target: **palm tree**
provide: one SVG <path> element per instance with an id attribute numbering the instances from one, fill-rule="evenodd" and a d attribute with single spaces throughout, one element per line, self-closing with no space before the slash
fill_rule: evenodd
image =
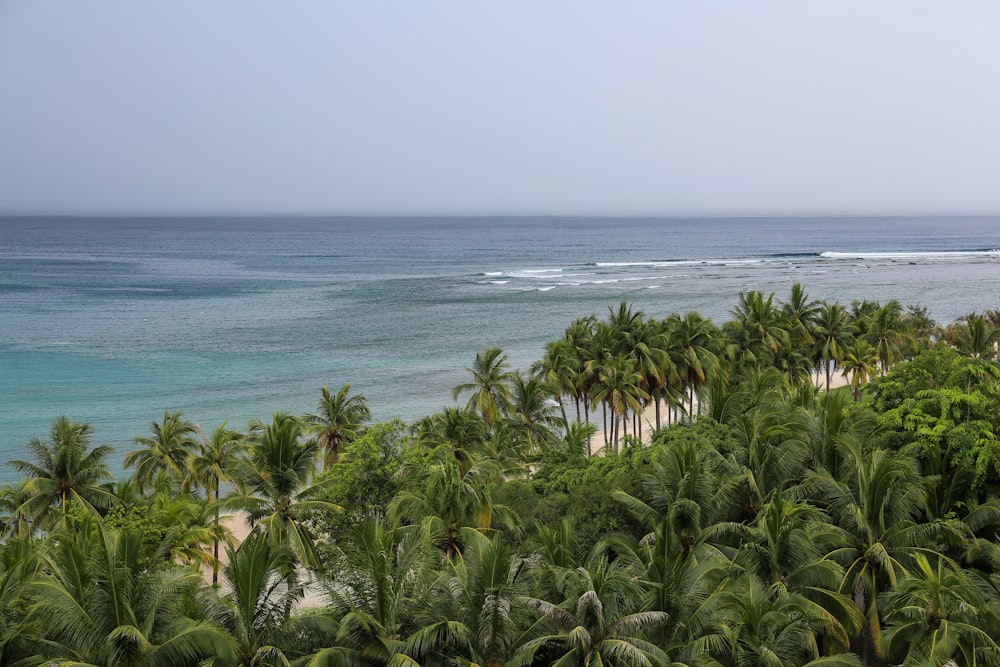
<path id="1" fill-rule="evenodd" d="M 700 661 L 718 664 L 785 667 L 813 666 L 862 667 L 856 655 L 842 652 L 831 655 L 821 655 L 817 636 L 828 621 L 823 611 L 797 594 L 788 594 L 775 597 L 761 581 L 747 572 L 733 577 L 730 581 L 721 618 L 722 641 L 705 642 L 706 654 L 699 656 Z"/>
<path id="2" fill-rule="evenodd" d="M 473 382 L 458 385 L 453 391 L 453 397 L 456 401 L 462 393 L 472 392 L 466 407 L 477 410 L 491 427 L 502 416 L 509 413 L 512 407 L 511 398 L 511 385 L 516 375 L 509 370 L 506 354 L 499 348 L 490 348 L 476 355 L 473 366 L 467 369 L 473 376 Z"/>
<path id="3" fill-rule="evenodd" d="M 781 348 L 789 342 L 790 338 L 784 319 L 775 304 L 773 293 L 765 297 L 762 292 L 753 290 L 739 294 L 739 304 L 732 310 L 733 320 L 726 323 L 725 328 L 729 342 L 729 358 L 739 367 L 772 362 Z"/>
<path id="4" fill-rule="evenodd" d="M 136 467 L 134 475 L 141 491 L 147 489 L 158 471 L 165 471 L 179 482 L 187 480 L 188 459 L 198 446 L 196 425 L 182 419 L 182 413 L 165 411 L 162 423 L 153 422 L 151 426 L 152 437 L 137 437 L 133 441 L 141 447 L 125 455 L 124 464 L 126 468 Z"/>
<path id="5" fill-rule="evenodd" d="M 338 506 L 319 498 L 321 487 L 310 482 L 314 472 L 318 443 L 314 440 L 305 440 L 303 423 L 295 417 L 284 413 L 276 413 L 271 423 L 256 422 L 249 431 L 247 457 L 237 461 L 232 474 L 249 493 L 231 496 L 221 502 L 222 509 L 244 510 L 252 524 L 260 526 L 273 545 L 287 545 L 297 562 L 309 566 L 318 566 L 319 562 L 312 533 L 308 525 L 308 520 L 313 512 L 339 510 Z"/>
<path id="6" fill-rule="evenodd" d="M 867 330 L 865 337 L 875 350 L 883 372 L 887 371 L 889 367 L 902 359 L 902 349 L 912 342 L 912 338 L 907 332 L 902 320 L 902 307 L 898 301 L 893 300 L 877 308 L 867 323 Z"/>
<path id="7" fill-rule="evenodd" d="M 1000 328 L 993 326 L 985 316 L 973 312 L 962 317 L 947 330 L 948 337 L 951 343 L 964 355 L 979 359 L 995 356 L 995 346 L 1000 337 Z"/>
<path id="8" fill-rule="evenodd" d="M 319 444 L 323 462 L 323 471 L 327 471 L 339 461 L 339 454 L 343 447 L 355 439 L 360 433 L 364 423 L 370 419 L 370 413 L 365 396 L 358 394 L 350 396 L 351 384 L 347 382 L 334 396 L 325 384 L 321 390 L 321 399 L 316 413 L 306 415 L 305 419 L 309 433 L 315 435 Z"/>
<path id="9" fill-rule="evenodd" d="M 447 407 L 440 412 L 418 420 L 412 427 L 418 447 L 433 450 L 447 449 L 459 464 L 464 475 L 476 457 L 494 454 L 490 446 L 488 425 L 479 414 L 470 408 Z"/>
<path id="10" fill-rule="evenodd" d="M 26 620 L 29 603 L 27 595 L 27 586 L 35 578 L 39 566 L 38 547 L 32 540 L 24 538 L 15 538 L 0 543 L 0 664 L 8 665 L 27 664 L 18 662 L 29 657 L 36 651 L 41 629 Z"/>
<path id="11" fill-rule="evenodd" d="M 636 371 L 630 359 L 622 355 L 604 359 L 597 373 L 597 380 L 592 389 L 592 400 L 599 402 L 611 411 L 613 421 L 609 442 L 605 428 L 606 444 L 612 444 L 617 453 L 620 437 L 619 425 L 623 425 L 627 435 L 627 418 L 629 411 L 641 412 L 643 403 L 649 397 L 642 387 L 642 375 Z"/>
<path id="12" fill-rule="evenodd" d="M 641 596 L 638 582 L 630 576 L 622 564 L 599 559 L 589 567 L 579 567 L 566 577 L 566 601 L 560 605 L 536 598 L 525 598 L 525 603 L 543 617 L 555 631 L 524 643 L 509 664 L 516 667 L 532 664 L 539 652 L 545 650 L 550 657 L 550 663 L 568 667 L 572 665 L 586 666 L 591 665 L 650 667 L 669 664 L 670 660 L 666 653 L 655 644 L 644 639 L 644 634 L 667 622 L 669 616 L 663 611 L 637 611 Z"/>
<path id="13" fill-rule="evenodd" d="M 914 556 L 915 567 L 908 577 L 901 580 L 896 589 L 886 595 L 885 618 L 887 628 L 882 638 L 883 653 L 894 660 L 902 656 L 902 664 L 1000 665 L 1000 615 L 996 600 L 990 600 L 968 574 L 948 559 L 919 553 Z"/>
<path id="14" fill-rule="evenodd" d="M 113 505 L 116 497 L 101 485 L 104 480 L 110 479 L 111 475 L 104 460 L 113 451 L 109 445 L 102 445 L 90 449 L 91 425 L 85 422 L 75 423 L 65 416 L 59 416 L 50 428 L 50 443 L 32 437 L 26 447 L 34 455 L 35 463 L 21 460 L 10 461 L 11 465 L 29 478 L 21 488 L 22 501 L 16 508 L 12 517 L 13 523 L 28 519 L 34 526 L 45 527 L 65 526 L 70 507 L 78 507 L 95 515 Z"/>
<path id="15" fill-rule="evenodd" d="M 426 538 L 438 547 L 451 559 L 460 556 L 468 543 L 480 534 L 486 534 L 503 527 L 514 531 L 519 527 L 516 515 L 508 508 L 493 501 L 493 491 L 501 478 L 501 470 L 493 459 L 475 457 L 466 468 L 452 458 L 445 458 L 422 469 L 394 499 L 390 506 L 390 515 L 396 521 L 404 521 L 422 531 Z"/>
<path id="16" fill-rule="evenodd" d="M 879 357 L 876 350 L 865 339 L 858 339 L 848 350 L 842 361 L 843 376 L 850 379 L 850 384 L 855 402 L 860 402 L 862 388 L 874 377 L 878 370 Z"/>
<path id="17" fill-rule="evenodd" d="M 107 530 L 98 523 L 74 539 L 60 539 L 44 557 L 47 575 L 30 583 L 33 600 L 29 618 L 43 628 L 53 659 L 49 664 L 131 667 L 192 663 L 214 657 L 224 657 L 232 653 L 231 639 L 215 625 L 190 619 L 182 611 L 186 602 L 200 584 L 200 576 L 195 569 L 171 567 L 149 568 L 143 554 L 141 533 L 135 529 Z"/>
<path id="18" fill-rule="evenodd" d="M 541 360 L 532 365 L 532 373 L 549 384 L 553 390 L 553 396 L 559 407 L 564 425 L 569 429 L 569 421 L 567 417 L 563 398 L 567 395 L 575 396 L 576 378 L 580 371 L 581 364 L 572 344 L 568 338 L 564 337 L 546 344 L 546 350 Z M 580 421 L 579 404 L 577 400 L 577 421 Z"/>
<path id="19" fill-rule="evenodd" d="M 678 356 L 674 361 L 680 379 L 688 394 L 688 414 L 693 416 L 695 399 L 703 386 L 710 382 L 719 374 L 721 362 L 718 354 L 719 350 L 718 331 L 710 319 L 702 318 L 697 312 L 689 312 L 682 318 L 672 316 L 668 322 L 672 322 L 668 332 L 677 342 L 679 348 L 677 352 Z"/>
<path id="20" fill-rule="evenodd" d="M 229 484 L 234 481 L 231 474 L 238 458 L 245 450 L 244 434 L 228 429 L 224 422 L 213 431 L 210 437 L 199 429 L 200 435 L 197 452 L 189 459 L 189 473 L 197 482 L 193 485 L 205 488 L 209 507 L 214 505 L 215 517 L 213 528 L 213 566 L 212 583 L 217 585 L 221 521 L 221 511 L 218 503 L 221 499 L 221 490 L 223 482 Z"/>
<path id="21" fill-rule="evenodd" d="M 815 338 L 814 349 L 814 355 L 824 366 L 826 382 L 826 392 L 830 390 L 832 369 L 844 360 L 854 340 L 854 326 L 845 307 L 837 303 L 830 304 L 824 303 L 820 308 L 813 330 Z"/>
<path id="22" fill-rule="evenodd" d="M 916 521 L 925 511 L 928 481 L 922 477 L 912 456 L 905 453 L 863 448 L 852 443 L 845 443 L 840 478 L 836 479 L 827 471 L 814 472 L 808 476 L 804 486 L 826 505 L 836 525 L 844 531 L 847 544 L 828 555 L 844 564 L 846 570 L 840 591 L 853 596 L 864 614 L 866 638 L 878 653 L 882 646 L 881 637 L 880 595 L 897 584 L 908 571 L 907 567 L 916 548 L 937 529 L 933 524 L 921 524 Z"/>
<path id="23" fill-rule="evenodd" d="M 337 547 L 341 564 L 327 581 L 326 591 L 332 602 L 331 611 L 340 620 L 334 643 L 314 655 L 308 665 L 372 664 L 384 664 L 397 654 L 403 654 L 406 647 L 404 632 L 414 624 L 406 621 L 414 616 L 414 602 L 426 600 L 427 592 L 432 586 L 427 580 L 427 575 L 440 576 L 436 554 L 432 554 L 421 534 L 370 517 L 359 525 L 353 540 L 340 542 Z"/>
<path id="24" fill-rule="evenodd" d="M 744 569 L 764 586 L 771 600 L 794 595 L 799 596 L 798 606 L 808 608 L 810 617 L 824 619 L 822 623 L 813 627 L 813 631 L 827 636 L 843 651 L 849 646 L 849 636 L 861 629 L 863 620 L 852 599 L 838 591 L 844 570 L 826 555 L 841 545 L 842 535 L 828 520 L 825 514 L 807 502 L 787 499 L 779 488 L 761 509 L 751 524 L 723 523 L 712 528 L 714 536 L 735 538 L 737 545 L 733 551 L 733 562 Z"/>
<path id="25" fill-rule="evenodd" d="M 253 530 L 238 547 L 227 545 L 228 561 L 223 570 L 225 585 L 230 592 L 220 600 L 219 620 L 235 642 L 235 659 L 232 664 L 248 667 L 260 665 L 288 664 L 286 654 L 289 647 L 281 641 L 283 634 L 288 635 L 289 613 L 294 604 L 303 598 L 304 592 L 293 573 L 293 556 L 286 546 L 274 544 L 261 530 Z"/>
<path id="26" fill-rule="evenodd" d="M 435 658 L 454 658 L 485 667 L 500 667 L 507 665 L 520 640 L 528 615 L 523 596 L 528 592 L 528 571 L 523 560 L 512 553 L 502 537 L 488 538 L 480 536 L 470 542 L 462 558 L 450 560 L 446 570 L 423 597 L 423 608 L 415 614 L 420 629 L 408 638 L 403 653 L 425 664 Z"/>
<path id="27" fill-rule="evenodd" d="M 551 386 L 536 376 L 527 378 L 517 372 L 512 383 L 512 404 L 511 419 L 515 425 L 515 430 L 524 437 L 530 451 L 534 453 L 540 453 L 555 437 L 549 427 L 566 426 L 556 413 L 556 406 L 552 404 L 555 394 Z"/>

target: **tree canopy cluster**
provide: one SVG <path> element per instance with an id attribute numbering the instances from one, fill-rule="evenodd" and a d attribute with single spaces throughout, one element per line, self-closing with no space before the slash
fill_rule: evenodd
<path id="1" fill-rule="evenodd" d="M 572 323 L 527 373 L 514 370 L 500 348 L 477 354 L 452 406 L 413 422 L 372 423 L 366 399 L 347 384 L 335 392 L 323 386 L 314 414 L 277 413 L 238 432 L 224 423 L 208 432 L 169 409 L 122 459 L 129 476 L 115 480 L 109 469 L 110 446 L 94 445 L 92 425 L 59 416 L 47 436 L 27 442 L 25 459 L 9 462 L 24 478 L 0 491 L 0 665 L 427 666 L 714 666 L 1000 665 L 1000 374 L 997 313 L 972 314 L 941 328 L 919 308 L 861 301 L 848 306 L 813 302 L 797 284 L 786 302 L 758 292 L 745 293 L 721 327 L 695 313 L 656 320 L 625 304 Z M 831 389 L 833 376 L 842 375 L 850 386 Z"/>

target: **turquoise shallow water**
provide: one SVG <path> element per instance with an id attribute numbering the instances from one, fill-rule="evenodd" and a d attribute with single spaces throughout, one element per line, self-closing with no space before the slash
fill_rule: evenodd
<path id="1" fill-rule="evenodd" d="M 94 423 L 97 441 L 113 444 L 121 455 L 169 407 L 210 428 L 225 420 L 242 429 L 252 417 L 266 418 L 274 411 L 304 412 L 313 408 L 321 386 L 350 382 L 369 398 L 375 419 L 414 418 L 451 403 L 450 388 L 461 381 L 476 352 L 494 344 L 505 348 L 515 366 L 526 369 L 574 318 L 599 313 L 624 298 L 654 317 L 693 309 L 723 322 L 741 290 L 759 289 L 785 295 L 794 281 L 802 282 L 813 298 L 843 301 L 867 298 L 925 305 L 943 323 L 971 311 L 1000 307 L 1000 219 L 752 219 L 698 220 L 527 218 L 505 219 L 82 219 L 6 218 L 0 226 L 0 462 L 22 456 L 27 438 L 44 435 L 58 413 Z M 14 479 L 13 470 L 0 465 L 0 482 Z"/>

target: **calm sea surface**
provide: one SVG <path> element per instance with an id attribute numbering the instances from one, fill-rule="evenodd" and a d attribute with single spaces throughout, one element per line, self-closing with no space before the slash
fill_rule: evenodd
<path id="1" fill-rule="evenodd" d="M 696 310 L 723 323 L 741 291 L 756 289 L 786 296 L 793 282 L 802 282 L 812 298 L 845 302 L 865 298 L 923 305 L 941 322 L 1000 305 L 1000 218 L 624 219 L 525 218 L 369 219 L 98 219 L 0 218 L 0 463 L 24 456 L 24 444 L 31 436 L 43 436 L 59 413 L 94 424 L 97 441 L 115 445 L 118 460 L 167 408 L 212 429 L 224 420 L 236 428 L 280 410 L 301 413 L 314 409 L 321 385 L 338 388 L 347 381 L 368 397 L 375 419 L 413 419 L 452 403 L 450 389 L 463 380 L 476 352 L 495 345 L 506 349 L 514 366 L 525 370 L 573 319 L 595 313 L 605 317 L 608 307 L 624 299 L 654 317 Z M 17 477 L 11 468 L 0 464 L 0 483 Z"/>

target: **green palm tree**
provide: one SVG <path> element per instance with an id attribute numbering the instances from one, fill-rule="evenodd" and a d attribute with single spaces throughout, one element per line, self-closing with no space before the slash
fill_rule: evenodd
<path id="1" fill-rule="evenodd" d="M 621 355 L 604 359 L 597 372 L 597 379 L 592 389 L 591 396 L 592 400 L 603 404 L 612 414 L 612 426 L 609 440 L 607 427 L 605 431 L 606 437 L 605 442 L 612 445 L 617 453 L 621 435 L 627 435 L 628 412 L 641 412 L 643 404 L 649 397 L 643 388 L 643 379 L 641 374 L 635 370 L 634 365 L 628 357 Z"/>
<path id="2" fill-rule="evenodd" d="M 216 664 L 225 665 L 256 666 L 289 665 L 287 652 L 295 653 L 297 648 L 282 639 L 288 639 L 292 606 L 303 598 L 305 592 L 294 575 L 293 557 L 287 546 L 274 544 L 261 530 L 253 530 L 238 547 L 227 545 L 228 562 L 223 569 L 224 587 L 230 591 L 219 601 L 220 607 L 216 615 L 235 643 L 234 656 L 229 660 L 219 660 Z M 298 653 L 308 653 L 307 648 L 299 646 Z"/>
<path id="3" fill-rule="evenodd" d="M 909 575 L 901 580 L 895 590 L 886 595 L 885 612 L 886 631 L 882 636 L 883 654 L 895 660 L 902 658 L 902 664 L 911 665 L 996 665 L 1000 664 L 1000 608 L 995 599 L 989 599 L 968 573 L 947 559 L 919 553 L 914 556 L 915 566 Z"/>
<path id="4" fill-rule="evenodd" d="M 449 451 L 451 455 L 459 464 L 463 474 L 467 471 L 477 457 L 495 454 L 490 442 L 489 426 L 477 412 L 470 408 L 448 407 L 439 412 L 419 420 L 412 426 L 417 446 L 428 450 Z"/>
<path id="5" fill-rule="evenodd" d="M 869 344 L 867 340 L 858 339 L 847 351 L 841 365 L 843 376 L 850 379 L 850 384 L 855 402 L 860 402 L 862 388 L 877 374 L 879 361 L 877 350 Z"/>
<path id="6" fill-rule="evenodd" d="M 467 369 L 473 376 L 473 382 L 458 385 L 453 391 L 453 397 L 456 401 L 461 394 L 471 392 L 467 407 L 480 413 L 484 420 L 491 426 L 512 409 L 511 388 L 515 375 L 509 368 L 507 355 L 499 348 L 490 348 L 476 355 L 473 366 Z"/>
<path id="7" fill-rule="evenodd" d="M 360 525 L 352 540 L 338 543 L 341 566 L 326 580 L 326 591 L 331 601 L 332 616 L 340 619 L 333 644 L 315 653 L 307 664 L 312 667 L 352 664 L 386 664 L 396 655 L 405 656 L 406 642 L 405 633 L 415 628 L 414 607 L 425 602 L 433 581 L 440 577 L 438 557 L 431 552 L 422 534 L 369 518 Z"/>
<path id="8" fill-rule="evenodd" d="M 901 360 L 904 348 L 913 342 L 912 336 L 908 333 L 902 319 L 903 312 L 902 307 L 898 301 L 893 300 L 878 307 L 867 322 L 865 337 L 874 349 L 878 357 L 882 372 L 888 371 L 889 367 Z"/>
<path id="9" fill-rule="evenodd" d="M 515 430 L 524 437 L 531 453 L 539 453 L 548 447 L 556 438 L 551 429 L 565 425 L 556 412 L 556 406 L 552 404 L 556 394 L 549 385 L 538 377 L 527 378 L 517 373 L 512 384 L 512 404 L 511 419 L 515 426 Z"/>
<path id="10" fill-rule="evenodd" d="M 465 470 L 450 456 L 421 469 L 391 503 L 389 511 L 393 520 L 404 521 L 422 532 L 429 541 L 439 548 L 451 559 L 460 556 L 469 542 L 477 537 L 502 528 L 516 532 L 519 526 L 516 516 L 508 507 L 493 502 L 493 492 L 501 478 L 501 469 L 493 459 L 476 457 Z"/>
<path id="11" fill-rule="evenodd" d="M 565 602 L 559 605 L 537 598 L 525 598 L 525 604 L 542 616 L 552 627 L 553 632 L 525 642 L 508 664 L 517 667 L 531 664 L 543 649 L 550 658 L 550 664 L 566 667 L 573 666 L 604 665 L 608 667 L 650 667 L 669 664 L 670 659 L 662 649 L 644 638 L 644 634 L 667 622 L 669 616 L 663 611 L 638 611 L 638 603 L 642 598 L 638 582 L 628 574 L 624 565 L 599 559 L 589 567 L 579 567 L 566 578 Z"/>
<path id="12" fill-rule="evenodd" d="M 841 546 L 843 539 L 841 531 L 829 523 L 826 514 L 805 501 L 788 500 L 779 488 L 761 509 L 750 525 L 731 523 L 717 524 L 711 531 L 713 535 L 723 539 L 730 538 L 736 545 L 732 552 L 733 562 L 744 569 L 764 586 L 772 600 L 793 595 L 800 597 L 796 605 L 808 609 L 809 617 L 823 619 L 821 623 L 813 623 L 811 632 L 825 636 L 842 651 L 848 648 L 850 636 L 861 630 L 863 619 L 853 600 L 839 591 L 844 572 L 838 564 L 824 556 Z"/>
<path id="13" fill-rule="evenodd" d="M 466 664 L 496 667 L 507 665 L 529 624 L 529 612 L 522 597 L 528 592 L 528 571 L 523 560 L 512 553 L 502 537 L 487 538 L 479 536 L 468 544 L 462 558 L 449 561 L 447 571 L 440 576 L 423 598 L 422 609 L 415 615 L 420 628 L 406 640 L 403 653 L 424 664 L 447 658 L 457 659 Z"/>
<path id="14" fill-rule="evenodd" d="M 807 476 L 804 487 L 826 506 L 836 525 L 845 532 L 845 545 L 827 556 L 843 563 L 845 571 L 840 590 L 854 597 L 865 616 L 865 634 L 871 646 L 878 652 L 882 648 L 881 635 L 880 595 L 897 586 L 900 579 L 908 573 L 907 565 L 918 547 L 922 547 L 939 530 L 935 525 L 917 522 L 926 510 L 928 480 L 920 474 L 915 460 L 909 454 L 881 449 L 866 449 L 852 443 L 846 443 L 840 478 L 836 479 L 827 471 L 814 472 Z"/>
<path id="15" fill-rule="evenodd" d="M 712 382 L 721 369 L 719 332 L 710 319 L 702 318 L 698 313 L 690 312 L 683 317 L 670 317 L 669 334 L 677 341 L 678 347 L 674 364 L 682 384 L 688 395 L 688 416 L 693 415 L 696 398 L 705 385 Z"/>
<path id="16" fill-rule="evenodd" d="M 327 471 L 338 462 L 341 450 L 361 433 L 364 423 L 370 419 L 370 413 L 365 396 L 358 394 L 350 395 L 351 384 L 347 383 L 335 395 L 324 385 L 321 390 L 321 398 L 316 413 L 306 415 L 305 422 L 309 433 L 315 436 L 319 444 L 323 462 L 323 471 Z"/>
<path id="17" fill-rule="evenodd" d="M 774 293 L 766 296 L 761 292 L 753 290 L 739 294 L 739 304 L 732 310 L 733 319 L 724 326 L 728 343 L 728 356 L 739 370 L 744 367 L 772 363 L 781 348 L 790 342 L 790 337 L 786 323 L 774 301 Z"/>
<path id="18" fill-rule="evenodd" d="M 842 652 L 822 656 L 817 636 L 828 621 L 821 610 L 797 594 L 775 596 L 758 578 L 746 573 L 733 577 L 727 586 L 726 603 L 720 616 L 721 640 L 713 637 L 711 642 L 703 642 L 705 652 L 697 658 L 698 662 L 720 664 L 746 665 L 752 667 L 818 667 L 822 666 L 861 667 L 861 661 L 853 654 Z"/>
<path id="19" fill-rule="evenodd" d="M 26 620 L 29 604 L 27 589 L 29 583 L 36 577 L 39 566 L 38 547 L 32 540 L 24 538 L 14 538 L 0 544 L 0 664 L 7 665 L 28 664 L 18 662 L 22 660 L 27 661 L 36 652 L 41 634 L 41 628 Z"/>
<path id="20" fill-rule="evenodd" d="M 221 522 L 221 510 L 218 503 L 221 499 L 222 484 L 233 484 L 232 472 L 239 457 L 245 452 L 245 436 L 240 432 L 228 429 L 225 421 L 208 436 L 199 429 L 198 451 L 189 459 L 189 473 L 194 481 L 192 485 L 206 489 L 208 506 L 214 507 L 214 522 L 212 526 L 213 585 L 218 584 L 218 570 L 220 539 L 223 529 Z"/>
<path id="21" fill-rule="evenodd" d="M 580 372 L 581 364 L 571 341 L 566 337 L 547 343 L 545 352 L 541 360 L 532 365 L 532 373 L 546 382 L 553 388 L 553 398 L 557 401 L 562 417 L 562 421 L 566 427 L 568 433 L 569 423 L 565 409 L 564 396 L 576 396 L 577 376 Z M 581 421 L 579 400 L 576 404 L 577 410 L 576 421 Z"/>
<path id="22" fill-rule="evenodd" d="M 993 326 L 985 316 L 975 313 L 971 313 L 962 317 L 948 328 L 946 333 L 949 341 L 964 355 L 978 359 L 996 357 L 996 344 L 1000 337 L 1000 328 Z"/>
<path id="23" fill-rule="evenodd" d="M 248 448 L 246 458 L 237 460 L 232 475 L 248 493 L 231 496 L 221 502 L 221 508 L 244 511 L 253 525 L 259 525 L 273 545 L 287 545 L 296 562 L 314 568 L 320 564 L 314 538 L 308 520 L 315 511 L 333 511 L 341 509 L 330 502 L 319 498 L 322 487 L 312 483 L 318 445 L 315 440 L 305 440 L 303 423 L 294 416 L 277 412 L 270 423 L 257 422 L 252 425 L 247 441 Z"/>
<path id="24" fill-rule="evenodd" d="M 28 618 L 43 628 L 52 660 L 45 664 L 126 667 L 194 664 L 199 661 L 232 653 L 232 640 L 215 625 L 191 619 L 182 610 L 200 583 L 200 574 L 192 568 L 151 567 L 143 552 L 141 534 L 133 529 L 110 530 L 98 524 L 73 539 L 63 536 L 44 557 L 47 575 L 30 583 L 33 604 Z"/>
<path id="25" fill-rule="evenodd" d="M 135 467 L 134 476 L 141 491 L 149 488 L 157 472 L 165 471 L 179 483 L 187 483 L 188 459 L 198 446 L 196 425 L 182 419 L 182 413 L 165 411 L 162 422 L 153 422 L 151 426 L 152 437 L 138 437 L 133 440 L 140 448 L 129 452 L 125 457 L 123 465 L 127 468 Z"/>
<path id="26" fill-rule="evenodd" d="M 113 451 L 109 445 L 102 445 L 90 449 L 91 425 L 85 422 L 75 423 L 65 416 L 59 416 L 50 428 L 50 443 L 33 437 L 27 444 L 27 449 L 33 454 L 35 462 L 16 460 L 9 463 L 17 470 L 28 476 L 20 490 L 21 501 L 11 517 L 13 522 L 30 521 L 33 526 L 45 528 L 65 526 L 69 509 L 75 507 L 96 515 L 115 504 L 115 496 L 101 484 L 112 477 L 104 460 Z"/>
<path id="27" fill-rule="evenodd" d="M 826 392 L 830 390 L 832 370 L 844 360 L 854 340 L 854 333 L 855 329 L 848 312 L 844 306 L 836 303 L 830 304 L 824 303 L 819 310 L 813 330 L 815 339 L 814 346 L 814 356 L 822 363 L 825 372 L 826 386 Z"/>

